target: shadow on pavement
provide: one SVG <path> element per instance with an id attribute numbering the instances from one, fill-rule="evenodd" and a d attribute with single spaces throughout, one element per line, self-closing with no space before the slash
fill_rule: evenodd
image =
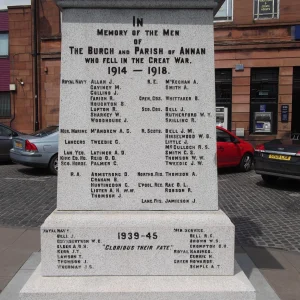
<path id="1" fill-rule="evenodd" d="M 262 179 L 257 182 L 256 183 L 257 186 L 269 188 L 275 190 L 281 190 L 293 192 L 300 192 L 300 180 L 290 179 L 284 178 L 280 178 L 273 184 L 268 184 L 263 181 L 263 179 Z"/>
<path id="2" fill-rule="evenodd" d="M 228 168 L 219 168 L 217 169 L 218 173 L 218 175 L 223 175 L 235 173 L 239 173 L 239 169 L 235 167 L 232 167 Z"/>
<path id="3" fill-rule="evenodd" d="M 277 259 L 274 257 L 272 253 L 270 253 L 268 249 L 261 247 L 242 247 L 243 249 L 254 263 L 258 269 L 275 269 L 280 270 L 284 269 L 284 268 L 281 263 L 279 263 Z"/>
<path id="4" fill-rule="evenodd" d="M 269 251 L 265 248 L 267 245 L 260 244 L 254 239 L 262 235 L 261 228 L 253 221 L 246 217 L 239 217 L 237 218 L 231 218 L 231 220 L 235 226 L 235 235 L 237 250 L 236 252 L 246 252 L 251 259 L 258 268 L 275 269 L 283 269 L 283 267 L 273 256 Z M 252 270 L 249 270 L 249 274 L 246 276 L 249 277 Z M 244 251 L 238 251 L 241 247 Z"/>
<path id="5" fill-rule="evenodd" d="M 19 172 L 25 174 L 25 175 L 34 176 L 56 176 L 52 174 L 47 170 L 49 169 L 41 168 L 36 168 L 20 166 L 18 169 Z"/>
<path id="6" fill-rule="evenodd" d="M 11 165 L 14 163 L 11 161 L 0 161 L 0 166 L 3 165 Z"/>
<path id="7" fill-rule="evenodd" d="M 247 217 L 232 217 L 230 218 L 235 227 L 235 232 L 236 244 L 243 246 L 245 245 L 254 246 L 265 246 L 263 245 L 258 245 L 255 238 L 256 238 L 262 235 L 262 232 L 260 226 L 259 226 L 249 218 Z"/>
<path id="8" fill-rule="evenodd" d="M 218 171 L 218 175 L 234 174 L 235 173 L 246 173 L 242 171 L 237 167 L 228 167 L 226 168 L 218 168 L 217 171 Z M 250 171 L 253 170 L 253 166 L 252 166 L 251 170 L 247 172 L 251 172 Z"/>

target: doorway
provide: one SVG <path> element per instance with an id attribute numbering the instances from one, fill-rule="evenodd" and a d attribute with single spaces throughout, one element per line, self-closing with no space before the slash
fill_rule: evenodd
<path id="1" fill-rule="evenodd" d="M 294 67 L 293 76 L 293 87 L 292 106 L 292 137 L 297 138 L 295 139 L 300 139 L 300 120 L 299 116 L 300 112 L 300 67 Z"/>

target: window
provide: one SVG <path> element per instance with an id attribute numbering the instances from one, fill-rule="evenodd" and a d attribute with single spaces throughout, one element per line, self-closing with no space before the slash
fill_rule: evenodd
<path id="1" fill-rule="evenodd" d="M 13 135 L 13 132 L 9 129 L 3 126 L 0 126 L 0 136 L 5 137 L 9 137 Z"/>
<path id="2" fill-rule="evenodd" d="M 217 129 L 216 132 L 217 130 L 217 142 L 233 142 L 233 137 L 227 133 L 221 130 Z"/>
<path id="3" fill-rule="evenodd" d="M 0 32 L 0 56 L 8 56 L 8 33 L 4 33 Z"/>
<path id="4" fill-rule="evenodd" d="M 279 0 L 254 0 L 254 19 L 263 19 L 278 18 L 279 13 L 278 15 Z"/>
<path id="5" fill-rule="evenodd" d="M 277 102 L 278 94 L 278 68 L 253 68 L 251 74 L 251 101 L 257 103 L 273 103 Z"/>
<path id="6" fill-rule="evenodd" d="M 0 92 L 0 117 L 10 117 L 11 110 L 10 103 L 10 93 L 8 92 Z"/>
<path id="7" fill-rule="evenodd" d="M 214 20 L 217 21 L 232 21 L 233 9 L 233 0 L 225 0 L 224 4 L 221 7 L 216 15 L 215 14 Z"/>
<path id="8" fill-rule="evenodd" d="M 294 34 L 292 35 L 294 38 L 294 40 L 298 40 L 299 42 L 300 38 L 300 25 L 294 25 L 296 26 L 292 26 L 292 30 Z"/>
<path id="9" fill-rule="evenodd" d="M 216 69 L 215 72 L 215 77 L 216 87 L 215 85 L 216 91 L 216 102 L 219 106 L 219 104 L 224 104 L 231 103 L 232 95 L 232 70 L 230 69 Z"/>
<path id="10" fill-rule="evenodd" d="M 36 137 L 44 137 L 54 133 L 55 132 L 57 132 L 59 128 L 58 126 L 49 126 L 49 127 L 42 129 L 33 133 L 32 135 Z"/>
<path id="11" fill-rule="evenodd" d="M 253 68 L 251 71 L 251 95 L 250 93 L 251 100 L 250 117 L 251 115 L 250 124 L 250 132 L 256 134 L 276 134 L 277 130 L 277 123 L 278 101 L 278 84 L 279 68 Z"/>
<path id="12" fill-rule="evenodd" d="M 215 88 L 216 96 L 217 118 L 217 125 L 221 126 L 231 131 L 231 123 L 232 101 L 232 69 L 215 69 Z"/>

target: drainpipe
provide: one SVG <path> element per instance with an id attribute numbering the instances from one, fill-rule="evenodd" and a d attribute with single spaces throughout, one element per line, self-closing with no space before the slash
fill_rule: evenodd
<path id="1" fill-rule="evenodd" d="M 38 54 L 37 50 L 38 46 L 38 41 L 37 36 L 38 38 L 37 28 L 38 8 L 38 0 L 32 0 L 33 6 L 33 34 L 34 36 L 33 41 L 33 45 L 34 71 L 34 92 L 35 112 L 34 117 L 35 121 L 34 128 L 35 131 L 39 130 L 39 111 L 38 82 L 38 60 L 37 56 Z"/>

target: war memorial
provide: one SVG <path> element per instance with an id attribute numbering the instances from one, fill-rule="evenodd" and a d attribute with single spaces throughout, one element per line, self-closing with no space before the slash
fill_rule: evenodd
<path id="1" fill-rule="evenodd" d="M 155 1 L 137 0 L 56 0 L 62 11 L 62 52 L 58 194 L 57 208 L 47 219 L 41 228 L 41 263 L 20 293 L 21 300 L 97 300 L 169 299 L 210 300 L 255 300 L 255 290 L 234 259 L 234 226 L 224 212 L 219 209 L 216 158 L 213 11 L 215 0 L 159 0 Z"/>

